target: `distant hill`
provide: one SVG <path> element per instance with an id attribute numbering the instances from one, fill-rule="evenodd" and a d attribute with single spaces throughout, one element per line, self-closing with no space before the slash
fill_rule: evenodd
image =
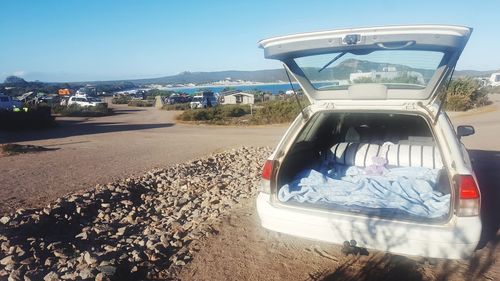
<path id="1" fill-rule="evenodd" d="M 226 71 L 204 72 L 190 72 L 186 71 L 176 75 L 149 79 L 127 80 L 136 84 L 177 84 L 194 83 L 198 84 L 203 83 L 208 83 L 223 80 L 230 78 L 234 80 L 256 81 L 265 83 L 281 81 L 286 81 L 287 79 L 284 69 L 273 69 L 269 70 L 245 71 L 232 71 L 234 70 Z"/>
<path id="2" fill-rule="evenodd" d="M 373 71 L 382 72 L 387 67 L 394 67 L 398 71 L 413 71 L 421 73 L 425 78 L 430 78 L 434 72 L 433 70 L 412 68 L 404 65 L 387 63 L 381 63 L 363 60 L 352 59 L 348 59 L 334 67 L 327 68 L 320 72 L 318 72 L 318 68 L 304 68 L 304 72 L 313 74 L 317 80 L 327 80 L 333 78 L 340 80 L 347 80 L 350 78 L 350 74 L 358 71 L 363 72 L 369 72 Z"/>
<path id="3" fill-rule="evenodd" d="M 31 82 L 27 82 L 20 78 L 12 76 L 7 78 L 4 83 L 0 83 L 0 87 L 16 86 L 21 91 L 29 85 L 36 86 L 41 83 L 55 87 L 74 88 L 82 87 L 89 84 L 99 87 L 101 91 L 111 92 L 117 90 L 122 90 L 129 89 L 147 84 L 184 84 L 191 83 L 198 84 L 209 83 L 227 79 L 236 80 L 252 81 L 266 83 L 270 83 L 284 81 L 288 81 L 284 68 L 276 69 L 249 71 L 239 71 L 235 70 L 206 72 L 183 72 L 176 75 L 155 78 L 107 81 L 90 81 L 59 83 L 54 82 L 50 83 L 44 83 L 39 81 Z M 414 69 L 404 65 L 373 62 L 364 60 L 350 59 L 342 62 L 334 67 L 330 67 L 318 73 L 318 68 L 305 68 L 304 72 L 314 72 L 315 77 L 319 80 L 325 80 L 333 78 L 341 80 L 344 79 L 349 79 L 349 74 L 356 71 L 368 72 L 371 71 L 383 71 L 383 67 L 394 67 L 399 71 L 415 71 L 421 73 L 425 78 L 429 78 L 433 74 L 433 70 L 423 69 Z M 490 70 L 486 71 L 468 70 L 455 70 L 454 77 L 468 76 L 477 77 L 484 77 L 500 71 Z M 7 92 L 4 88 L 2 92 Z"/>
<path id="4" fill-rule="evenodd" d="M 258 82 L 269 83 L 281 81 L 287 81 L 287 77 L 284 69 L 271 69 L 269 70 L 245 71 L 227 71 L 205 72 L 183 72 L 177 75 L 148 79 L 127 80 L 133 83 L 140 85 L 147 84 L 178 84 L 193 83 L 197 84 L 204 83 L 208 83 L 227 79 L 236 80 L 254 81 Z M 430 78 L 434 72 L 433 70 L 412 68 L 404 65 L 374 62 L 363 60 L 349 59 L 341 63 L 334 67 L 329 67 L 319 73 L 317 68 L 304 68 L 305 73 L 314 71 L 315 77 L 319 80 L 326 80 L 335 77 L 335 79 L 349 79 L 349 74 L 358 71 L 366 72 L 375 71 L 383 71 L 384 67 L 394 67 L 399 71 L 415 71 L 420 73 L 426 78 Z"/>
<path id="5" fill-rule="evenodd" d="M 500 70 L 490 70 L 486 71 L 468 70 L 456 70 L 454 74 L 455 77 L 467 76 L 476 77 L 489 77 L 492 73 L 499 72 L 500 72 Z"/>

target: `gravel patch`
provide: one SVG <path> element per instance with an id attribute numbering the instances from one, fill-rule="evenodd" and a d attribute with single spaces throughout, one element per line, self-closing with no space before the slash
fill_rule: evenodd
<path id="1" fill-rule="evenodd" d="M 200 247 L 200 239 L 216 234 L 221 216 L 227 214 L 235 204 L 256 194 L 263 162 L 270 152 L 270 148 L 258 148 L 242 147 L 168 168 L 150 171 L 142 176 L 95 187 L 92 191 L 63 197 L 41 209 L 19 209 L 14 213 L 0 218 L 0 279 L 17 280 L 115 280 L 166 279 L 173 278 L 180 268 L 190 262 Z"/>

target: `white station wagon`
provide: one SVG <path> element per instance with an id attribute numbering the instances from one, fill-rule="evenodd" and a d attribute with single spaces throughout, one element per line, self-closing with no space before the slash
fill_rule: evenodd
<path id="1" fill-rule="evenodd" d="M 456 63 L 472 32 L 469 27 L 434 25 L 417 25 L 348 29 L 290 35 L 263 40 L 259 43 L 267 58 L 282 61 L 288 73 L 299 83 L 310 103 L 293 122 L 263 167 L 262 184 L 257 200 L 257 210 L 263 227 L 275 231 L 311 239 L 341 244 L 345 247 L 374 249 L 403 255 L 454 259 L 466 258 L 472 255 L 479 241 L 482 227 L 480 217 L 480 193 L 467 151 L 459 138 L 475 133 L 471 126 L 459 126 L 456 132 L 442 107 L 446 86 L 453 73 Z"/>

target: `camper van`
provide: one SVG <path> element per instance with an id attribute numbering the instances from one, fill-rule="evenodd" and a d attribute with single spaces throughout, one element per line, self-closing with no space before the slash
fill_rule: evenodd
<path id="1" fill-rule="evenodd" d="M 489 81 L 491 86 L 500 86 L 500 72 L 498 73 L 493 73 L 490 77 Z"/>

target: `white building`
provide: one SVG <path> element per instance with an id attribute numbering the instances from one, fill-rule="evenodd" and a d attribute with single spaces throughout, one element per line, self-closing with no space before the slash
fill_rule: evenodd
<path id="1" fill-rule="evenodd" d="M 229 93 L 223 94 L 220 99 L 221 99 L 221 104 L 254 104 L 254 95 L 252 94 L 241 92 L 231 92 Z"/>
<path id="2" fill-rule="evenodd" d="M 349 78 L 351 83 L 353 83 L 357 80 L 365 78 L 369 79 L 375 82 L 382 80 L 390 81 L 391 80 L 395 80 L 399 77 L 405 76 L 414 77 L 416 78 L 419 84 L 425 85 L 424 77 L 421 73 L 413 71 L 397 71 L 395 67 L 384 67 L 382 71 L 361 72 L 351 73 Z"/>

